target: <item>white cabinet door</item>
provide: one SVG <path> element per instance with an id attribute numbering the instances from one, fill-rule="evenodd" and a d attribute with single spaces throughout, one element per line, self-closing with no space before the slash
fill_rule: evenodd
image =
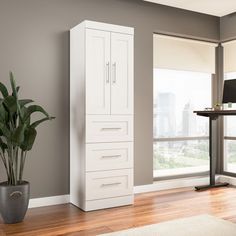
<path id="1" fill-rule="evenodd" d="M 111 33 L 111 80 L 112 78 L 111 87 L 111 114 L 133 114 L 133 35 L 115 33 Z"/>
<path id="2" fill-rule="evenodd" d="M 86 114 L 110 114 L 110 32 L 102 31 L 98 30 L 86 29 Z"/>

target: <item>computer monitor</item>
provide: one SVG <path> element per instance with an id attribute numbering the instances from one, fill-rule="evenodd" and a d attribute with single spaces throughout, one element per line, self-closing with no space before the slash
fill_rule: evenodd
<path id="1" fill-rule="evenodd" d="M 236 103 L 236 79 L 232 79 L 230 80 L 225 80 L 224 83 L 223 96 L 222 103 Z"/>

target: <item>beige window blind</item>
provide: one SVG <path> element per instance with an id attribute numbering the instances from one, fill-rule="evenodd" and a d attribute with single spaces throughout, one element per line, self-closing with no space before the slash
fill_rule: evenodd
<path id="1" fill-rule="evenodd" d="M 215 49 L 218 45 L 215 43 L 211 43 L 195 40 L 179 38 L 179 37 L 166 36 L 162 35 L 154 34 L 153 42 L 154 50 L 154 59 L 153 57 L 154 64 L 154 68 L 170 69 L 177 70 L 193 71 L 198 72 L 215 73 Z"/>
<path id="2" fill-rule="evenodd" d="M 234 41 L 227 42 L 222 44 L 222 45 L 224 49 L 224 72 L 236 72 L 236 40 L 232 40 Z"/>

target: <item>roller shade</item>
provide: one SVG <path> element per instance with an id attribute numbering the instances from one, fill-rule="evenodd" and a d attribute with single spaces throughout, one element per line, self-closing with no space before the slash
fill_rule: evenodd
<path id="1" fill-rule="evenodd" d="M 210 43 L 201 41 L 186 39 L 175 37 L 154 34 L 153 42 L 154 52 L 154 59 L 153 57 L 154 64 L 154 68 L 160 68 L 167 69 L 180 70 L 200 72 L 215 73 L 215 49 L 218 45 L 215 43 Z"/>
<path id="2" fill-rule="evenodd" d="M 232 40 L 234 41 L 227 42 L 222 44 L 222 45 L 224 49 L 224 72 L 235 72 L 236 70 L 236 40 Z"/>

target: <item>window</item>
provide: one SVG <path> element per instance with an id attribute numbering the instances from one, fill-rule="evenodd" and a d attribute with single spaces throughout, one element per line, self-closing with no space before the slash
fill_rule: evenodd
<path id="1" fill-rule="evenodd" d="M 236 120 L 235 116 L 225 116 L 224 119 L 224 170 L 227 172 L 236 173 Z M 229 73 L 225 73 L 225 80 L 230 79 L 236 79 L 236 72 L 227 72 Z M 236 110 L 236 104 L 232 104 L 232 109 Z"/>
<path id="2" fill-rule="evenodd" d="M 207 107 L 212 107 L 212 76 L 215 72 L 215 50 L 217 44 L 195 40 L 156 34 L 154 34 L 153 43 L 154 93 L 153 100 L 153 132 L 154 142 L 153 146 L 154 160 L 154 177 L 162 177 L 191 174 L 209 171 L 209 150 L 208 119 L 197 115 L 192 112 L 195 110 L 201 110 Z"/>
<path id="3" fill-rule="evenodd" d="M 159 177 L 175 175 L 180 175 L 208 171 L 209 167 L 208 127 L 208 118 L 200 117 L 193 113 L 194 110 L 200 110 L 206 107 L 211 107 L 211 87 L 212 77 L 211 73 L 205 73 L 176 70 L 160 69 L 154 68 L 154 94 L 153 98 L 154 120 L 153 130 L 154 138 L 154 177 Z"/>
<path id="4" fill-rule="evenodd" d="M 234 116 L 224 116 L 224 143 L 223 141 L 224 149 L 223 161 L 224 165 L 224 171 L 232 173 L 236 173 L 236 117 Z M 223 52 L 224 58 L 224 80 L 232 79 L 236 79 L 236 40 L 233 40 L 222 44 L 224 53 Z M 232 109 L 236 110 L 236 104 L 233 104 Z"/>

